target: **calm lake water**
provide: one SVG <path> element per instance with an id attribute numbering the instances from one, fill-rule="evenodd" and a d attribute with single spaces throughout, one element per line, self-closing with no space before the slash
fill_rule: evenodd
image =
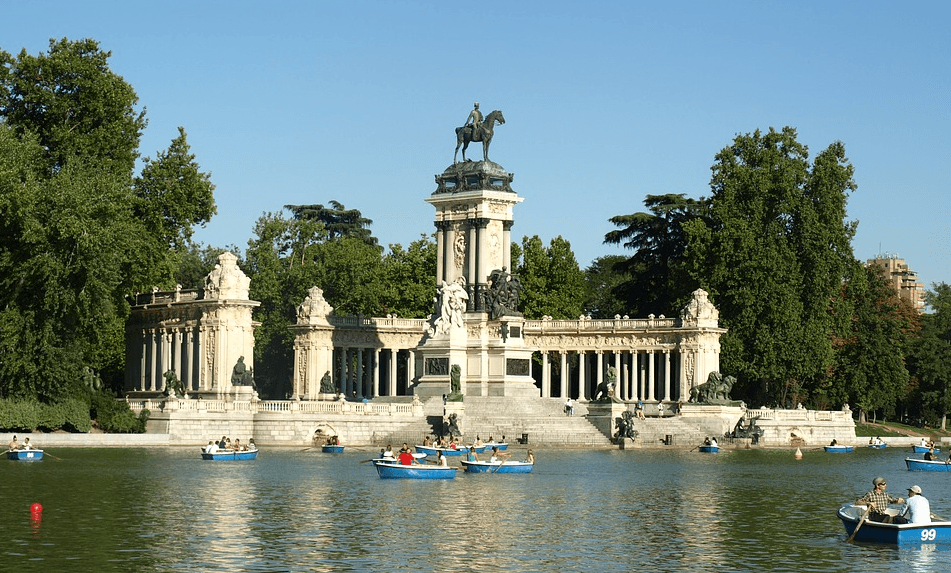
<path id="1" fill-rule="evenodd" d="M 337 455 L 294 449 L 263 449 L 255 462 L 202 462 L 197 448 L 104 449 L 50 448 L 43 462 L 0 462 L 0 571 L 366 571 L 386 569 L 400 571 L 627 571 L 644 568 L 656 571 L 948 571 L 951 547 L 931 545 L 909 549 L 846 543 L 844 529 L 833 513 L 841 504 L 867 492 L 875 475 L 885 476 L 892 494 L 901 496 L 909 485 L 920 484 L 935 513 L 951 515 L 951 474 L 910 472 L 904 467 L 905 448 L 865 449 L 838 455 L 808 450 L 799 462 L 789 450 L 730 451 L 712 455 L 678 449 L 630 451 L 537 450 L 535 473 L 524 475 L 468 475 L 460 471 L 453 481 L 381 480 L 370 463 L 370 450 Z M 30 519 L 30 506 L 37 501 L 44 507 L 40 523 Z"/>

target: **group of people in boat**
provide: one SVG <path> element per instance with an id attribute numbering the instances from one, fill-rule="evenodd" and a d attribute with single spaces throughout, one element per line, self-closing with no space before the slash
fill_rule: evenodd
<path id="1" fill-rule="evenodd" d="M 909 524 L 930 524 L 932 521 L 929 502 L 922 494 L 922 489 L 917 485 L 913 485 L 908 488 L 908 499 L 894 498 L 886 492 L 887 482 L 883 477 L 875 477 L 873 481 L 873 488 L 862 497 L 856 500 L 855 504 L 866 506 L 869 520 L 882 523 Z M 889 504 L 902 504 L 896 516 L 887 512 Z"/>
<path id="2" fill-rule="evenodd" d="M 869 441 L 869 445 L 882 445 L 886 443 L 879 437 L 873 437 L 875 438 L 870 437 Z"/>
<path id="3" fill-rule="evenodd" d="M 228 436 L 222 436 L 221 440 L 217 441 L 212 440 L 203 448 L 205 453 L 211 454 L 223 451 L 252 451 L 257 449 L 254 438 L 250 438 L 246 444 L 241 443 L 240 439 L 236 438 L 232 441 Z"/>
<path id="4" fill-rule="evenodd" d="M 7 448 L 11 451 L 18 450 L 28 450 L 39 449 L 30 444 L 30 438 L 26 437 L 23 444 L 19 443 L 15 434 L 12 440 L 9 444 Z"/>
<path id="5" fill-rule="evenodd" d="M 718 443 L 716 437 L 706 437 L 703 443 L 704 446 L 709 446 L 718 447 Z"/>

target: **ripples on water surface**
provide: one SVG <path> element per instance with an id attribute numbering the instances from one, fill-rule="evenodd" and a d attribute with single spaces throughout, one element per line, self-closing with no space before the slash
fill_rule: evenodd
<path id="1" fill-rule="evenodd" d="M 949 571 L 950 547 L 930 545 L 911 549 L 845 543 L 844 529 L 833 513 L 842 504 L 868 491 L 872 477 L 883 474 L 896 497 L 912 484 L 921 485 L 935 512 L 951 515 L 950 474 L 907 472 L 903 462 L 905 451 L 858 449 L 847 456 L 808 450 L 800 462 L 787 450 L 734 451 L 711 455 L 677 449 L 621 451 L 538 450 L 534 473 L 526 475 L 463 474 L 451 481 L 381 480 L 367 460 L 371 451 L 335 455 L 299 449 L 266 449 L 252 462 L 204 462 L 195 448 L 117 449 L 51 449 L 43 462 L 0 462 L 0 539 L 4 539 L 0 571 L 365 571 L 376 570 L 415 571 L 628 571 L 642 568 L 657 571 Z M 29 507 L 36 501 L 44 506 L 41 522 L 31 522 Z"/>

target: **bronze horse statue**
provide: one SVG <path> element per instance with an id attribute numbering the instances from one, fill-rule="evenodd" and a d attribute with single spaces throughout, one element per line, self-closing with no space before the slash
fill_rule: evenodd
<path id="1" fill-rule="evenodd" d="M 489 161 L 488 155 L 488 151 L 493 135 L 494 127 L 495 123 L 504 124 L 505 122 L 504 116 L 500 110 L 496 110 L 489 113 L 481 124 L 482 128 L 479 133 L 473 135 L 473 126 L 457 127 L 455 131 L 457 138 L 457 144 L 454 155 L 454 163 L 456 163 L 456 157 L 461 145 L 463 160 L 467 161 L 465 154 L 467 148 L 470 142 L 477 142 L 481 141 L 483 145 L 483 153 L 485 161 Z"/>

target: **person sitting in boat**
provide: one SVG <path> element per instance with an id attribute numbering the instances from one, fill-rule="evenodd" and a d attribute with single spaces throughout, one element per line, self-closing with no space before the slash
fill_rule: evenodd
<path id="1" fill-rule="evenodd" d="M 424 447 L 428 447 L 432 445 L 432 442 L 429 435 L 424 436 L 423 445 Z"/>
<path id="2" fill-rule="evenodd" d="M 437 458 L 434 463 L 439 466 L 444 467 L 448 467 L 447 457 L 443 455 L 442 451 L 437 451 Z"/>
<path id="3" fill-rule="evenodd" d="M 924 455 L 924 460 L 929 461 L 934 461 L 938 458 L 937 457 L 932 446 Z"/>
<path id="4" fill-rule="evenodd" d="M 922 447 L 928 447 L 928 442 L 925 437 L 921 437 L 919 446 L 920 445 Z"/>
<path id="5" fill-rule="evenodd" d="M 30 441 L 29 437 L 25 438 L 24 442 L 20 447 L 21 450 L 28 450 L 33 449 L 33 448 L 30 442 Z"/>
<path id="6" fill-rule="evenodd" d="M 392 446 L 388 444 L 386 448 L 386 449 L 381 452 L 381 457 L 386 458 L 394 458 L 394 453 L 392 449 Z"/>
<path id="7" fill-rule="evenodd" d="M 880 437 L 876 437 L 875 440 L 875 445 L 883 445 L 884 443 L 884 442 Z"/>
<path id="8" fill-rule="evenodd" d="M 228 441 L 226 436 L 222 436 L 221 440 L 218 443 L 218 449 L 227 449 L 228 445 Z"/>
<path id="9" fill-rule="evenodd" d="M 206 447 L 205 445 L 204 451 L 205 453 L 212 454 L 218 451 L 218 447 L 217 443 L 212 440 L 211 439 Z"/>
<path id="10" fill-rule="evenodd" d="M 416 462 L 416 461 L 412 454 L 407 450 L 401 450 L 398 456 L 398 460 L 400 464 L 405 465 L 411 465 Z"/>
<path id="11" fill-rule="evenodd" d="M 931 524 L 930 502 L 921 494 L 922 490 L 918 485 L 914 485 L 908 488 L 908 497 L 903 508 L 899 511 L 899 515 L 894 518 L 894 522 L 900 524 L 908 523 L 913 524 Z"/>
<path id="12" fill-rule="evenodd" d="M 834 446 L 833 447 L 838 445 L 836 439 L 833 439 L 830 444 L 830 446 Z"/>
<path id="13" fill-rule="evenodd" d="M 242 450 L 242 446 L 239 438 L 236 438 L 233 443 L 232 446 L 235 452 Z"/>
<path id="14" fill-rule="evenodd" d="M 474 443 L 474 447 L 482 447 L 484 446 L 484 442 L 482 441 L 480 436 L 477 435 L 477 438 L 475 442 Z"/>
<path id="15" fill-rule="evenodd" d="M 497 446 L 492 447 L 492 455 L 490 458 L 489 463 L 501 463 L 502 461 L 500 458 L 509 456 L 506 454 L 501 454 Z"/>
<path id="16" fill-rule="evenodd" d="M 14 435 L 12 440 L 8 446 L 9 450 L 16 450 L 20 449 L 20 445 L 17 440 L 17 436 L 15 435 Z"/>
<path id="17" fill-rule="evenodd" d="M 902 498 L 894 498 L 886 493 L 887 484 L 885 479 L 881 477 L 877 477 L 873 479 L 873 489 L 865 494 L 862 498 L 857 499 L 855 505 L 866 505 L 870 507 L 869 511 L 869 520 L 884 523 L 892 523 L 893 517 L 886 512 L 889 504 L 900 504 L 906 501 Z"/>
<path id="18" fill-rule="evenodd" d="M 532 449 L 529 449 L 527 453 L 526 459 L 526 463 L 529 463 L 534 464 L 535 460 L 534 454 Z"/>
<path id="19" fill-rule="evenodd" d="M 716 447 L 718 447 L 718 443 L 716 438 L 715 437 L 711 437 L 710 440 L 710 445 Z"/>
<path id="20" fill-rule="evenodd" d="M 453 436 L 448 446 L 452 449 L 458 449 L 457 437 Z"/>
<path id="21" fill-rule="evenodd" d="M 874 439 L 875 438 L 870 437 L 869 441 L 869 445 L 873 445 L 875 444 Z"/>
<path id="22" fill-rule="evenodd" d="M 709 446 L 711 445 L 711 441 L 710 437 L 706 437 L 703 443 L 704 446 Z"/>
<path id="23" fill-rule="evenodd" d="M 256 450 L 257 448 L 254 438 L 250 438 L 246 449 L 249 450 Z"/>
<path id="24" fill-rule="evenodd" d="M 477 454 L 474 448 L 468 451 L 467 456 L 467 461 L 472 462 L 478 462 L 479 460 L 477 456 Z"/>

